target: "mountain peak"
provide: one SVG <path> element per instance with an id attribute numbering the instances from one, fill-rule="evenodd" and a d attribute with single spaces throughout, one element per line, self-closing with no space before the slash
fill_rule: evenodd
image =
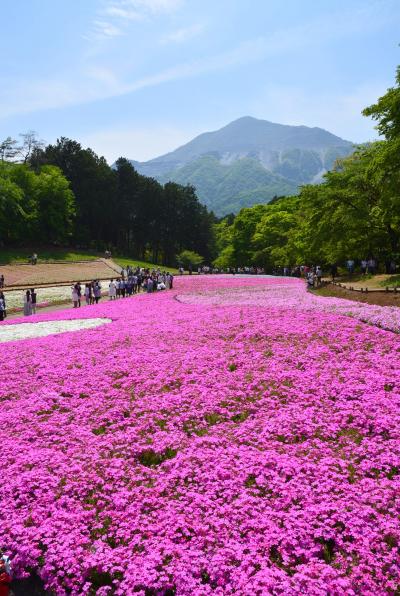
<path id="1" fill-rule="evenodd" d="M 196 187 L 200 200 L 220 214 L 234 210 L 247 203 L 266 202 L 275 194 L 296 194 L 299 185 L 321 181 L 322 174 L 332 167 L 335 160 L 350 153 L 353 147 L 351 143 L 319 127 L 297 126 L 275 123 L 246 115 L 233 121 L 218 130 L 201 134 L 186 144 L 167 154 L 143 163 L 133 162 L 136 169 L 143 174 L 155 177 L 162 182 L 170 180 L 185 184 L 190 183 Z M 229 205 L 225 202 L 229 199 Z"/>

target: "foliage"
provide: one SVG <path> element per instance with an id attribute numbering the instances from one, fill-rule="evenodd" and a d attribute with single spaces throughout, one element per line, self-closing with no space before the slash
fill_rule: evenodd
<path id="1" fill-rule="evenodd" d="M 75 201 L 67 180 L 58 167 L 52 166 L 47 166 L 35 172 L 29 165 L 3 162 L 0 165 L 0 238 L 4 244 L 11 242 L 41 241 L 44 237 L 48 242 L 61 243 L 69 239 L 72 231 L 73 221 L 75 214 Z"/>
<path id="2" fill-rule="evenodd" d="M 163 181 L 173 180 L 183 184 L 189 183 L 195 187 L 203 203 L 220 216 L 230 212 L 237 212 L 243 207 L 250 206 L 260 202 L 267 203 L 275 194 L 291 194 L 297 192 L 297 182 L 288 180 L 277 174 L 269 172 L 258 160 L 251 158 L 240 159 L 230 164 L 221 163 L 220 159 L 213 155 L 204 155 L 186 165 L 159 177 Z"/>
<path id="3" fill-rule="evenodd" d="M 200 265 L 204 262 L 204 258 L 200 255 L 194 251 L 184 250 L 179 253 L 176 257 L 177 262 L 182 265 L 185 269 L 189 269 L 190 266 L 194 267 L 198 267 Z"/>
<path id="4" fill-rule="evenodd" d="M 111 168 L 103 157 L 99 157 L 90 149 L 84 149 L 78 142 L 62 137 L 54 144 L 43 148 L 41 142 L 36 140 L 35 133 L 30 132 L 23 135 L 23 147 L 16 147 L 16 141 L 7 138 L 0 146 L 0 232 L 4 244 L 35 240 L 39 243 L 61 243 L 67 240 L 76 245 L 103 251 L 108 247 L 112 252 L 131 256 L 131 260 L 151 261 L 165 265 L 173 263 L 176 254 L 185 249 L 200 253 L 209 261 L 213 256 L 213 231 L 214 215 L 199 203 L 193 187 L 170 183 L 163 186 L 155 180 L 138 174 L 127 159 L 121 158 L 116 162 L 115 168 Z M 10 159 L 18 159 L 25 163 L 12 163 Z"/>
<path id="5" fill-rule="evenodd" d="M 377 127 L 378 132 L 390 141 L 398 139 L 400 136 L 400 66 L 397 66 L 396 79 L 397 86 L 392 88 L 388 89 L 385 95 L 378 99 L 377 103 L 370 106 L 364 109 L 363 114 L 366 116 L 370 116 L 378 122 Z"/>

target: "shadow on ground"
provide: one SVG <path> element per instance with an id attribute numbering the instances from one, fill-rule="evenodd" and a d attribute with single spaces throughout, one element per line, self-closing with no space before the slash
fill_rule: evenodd
<path id="1" fill-rule="evenodd" d="M 52 596 L 52 593 L 46 590 L 42 581 L 37 575 L 34 575 L 29 578 L 20 580 L 13 580 L 11 584 L 11 589 L 10 596 Z"/>

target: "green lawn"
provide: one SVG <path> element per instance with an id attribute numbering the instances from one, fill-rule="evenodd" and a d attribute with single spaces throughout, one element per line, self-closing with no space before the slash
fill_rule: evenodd
<path id="1" fill-rule="evenodd" d="M 340 270 L 344 272 L 345 273 L 340 274 L 340 271 L 336 279 L 336 281 L 343 282 L 343 283 L 352 282 L 358 282 L 373 279 L 373 275 L 369 273 L 365 274 L 361 274 L 360 272 L 355 272 L 351 277 L 348 273 L 347 270 Z"/>
<path id="2" fill-rule="evenodd" d="M 92 260 L 104 257 L 104 253 L 100 253 L 92 250 L 79 250 L 72 248 L 53 247 L 49 248 L 25 247 L 23 248 L 0 248 L 0 265 L 15 263 L 27 263 L 30 255 L 35 251 L 38 256 L 38 262 L 67 261 Z M 113 260 L 122 267 L 128 265 L 136 265 L 147 268 L 157 268 L 158 266 L 163 270 L 165 269 L 173 273 L 178 273 L 176 268 L 160 266 L 152 263 L 140 261 L 132 257 L 118 256 L 113 255 Z"/>
<path id="3" fill-rule="evenodd" d="M 20 248 L 0 248 L 0 264 L 23 263 L 27 263 L 30 256 L 35 252 L 38 254 L 38 262 L 44 262 L 64 260 L 66 261 L 89 260 L 93 260 L 103 255 L 90 251 L 79 250 L 72 248 L 59 248 L 55 247 L 49 248 L 35 248 L 24 247 Z"/>
<path id="4" fill-rule="evenodd" d="M 398 274 L 394 274 L 389 276 L 384 280 L 379 283 L 380 286 L 385 287 L 399 287 L 400 285 L 400 275 Z"/>
<path id="5" fill-rule="evenodd" d="M 132 257 L 125 257 L 113 256 L 113 261 L 122 267 L 126 267 L 127 265 L 136 266 L 153 269 L 161 268 L 161 272 L 165 270 L 170 272 L 174 274 L 178 273 L 178 269 L 173 267 L 169 267 L 148 262 L 141 261 L 136 259 Z"/>

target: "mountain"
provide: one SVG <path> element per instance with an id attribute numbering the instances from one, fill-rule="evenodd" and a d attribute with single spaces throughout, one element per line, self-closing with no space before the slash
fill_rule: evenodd
<path id="1" fill-rule="evenodd" d="M 267 203 L 276 195 L 297 194 L 299 185 L 318 182 L 326 171 L 331 168 L 338 157 L 344 157 L 353 151 L 353 144 L 325 130 L 315 127 L 282 125 L 249 117 L 243 117 L 216 131 L 201 134 L 188 143 L 167 154 L 145 162 L 131 161 L 132 165 L 142 174 L 153 177 L 163 183 L 170 180 L 183 184 L 191 184 L 195 186 L 200 200 L 219 215 L 238 211 L 242 208 L 259 203 Z"/>

